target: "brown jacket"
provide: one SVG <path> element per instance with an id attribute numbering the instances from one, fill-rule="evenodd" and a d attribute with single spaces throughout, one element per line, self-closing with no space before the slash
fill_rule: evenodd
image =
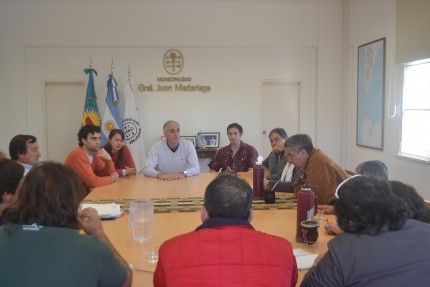
<path id="1" fill-rule="evenodd" d="M 340 183 L 348 177 L 348 174 L 332 160 L 320 150 L 315 147 L 309 157 L 308 162 L 304 171 L 306 184 L 317 186 L 319 188 L 312 188 L 313 191 L 318 198 L 318 204 L 331 204 L 335 198 L 334 194 L 337 187 Z M 303 183 L 300 177 L 297 175 L 294 185 L 294 192 L 297 194 L 300 190 Z"/>

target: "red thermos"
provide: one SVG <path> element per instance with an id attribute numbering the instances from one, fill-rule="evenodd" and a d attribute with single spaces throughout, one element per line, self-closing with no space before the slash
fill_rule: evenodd
<path id="1" fill-rule="evenodd" d="M 262 165 L 261 161 L 257 161 L 254 166 L 253 169 L 253 193 L 254 199 L 263 199 L 264 185 L 264 168 Z"/>
<path id="2" fill-rule="evenodd" d="M 304 185 L 298 193 L 297 196 L 297 214 L 296 237 L 296 242 L 304 242 L 302 229 L 301 224 L 302 221 L 312 219 L 314 218 L 314 213 L 316 208 L 315 204 L 316 198 L 314 194 L 309 186 Z"/>

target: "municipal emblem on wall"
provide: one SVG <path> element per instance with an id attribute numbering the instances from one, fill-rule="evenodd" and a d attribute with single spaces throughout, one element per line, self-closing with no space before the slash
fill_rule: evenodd
<path id="1" fill-rule="evenodd" d="M 128 118 L 123 120 L 123 127 L 125 138 L 126 141 L 130 144 L 134 143 L 136 141 L 140 138 L 141 134 L 141 129 L 139 121 L 136 120 L 131 118 Z"/>
<path id="2" fill-rule="evenodd" d="M 164 68 L 167 73 L 173 75 L 180 73 L 182 71 L 184 63 L 184 58 L 181 52 L 175 49 L 171 49 L 166 52 L 163 59 Z"/>

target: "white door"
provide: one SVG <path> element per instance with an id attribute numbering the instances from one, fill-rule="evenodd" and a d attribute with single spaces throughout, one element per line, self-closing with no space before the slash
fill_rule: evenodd
<path id="1" fill-rule="evenodd" d="M 80 128 L 84 106 L 85 96 L 85 82 L 46 82 L 45 84 L 46 132 L 46 155 L 43 156 L 45 160 L 57 161 L 63 163 L 66 157 L 71 150 L 78 146 L 78 141 L 77 134 Z"/>
<path id="2" fill-rule="evenodd" d="M 300 82 L 296 81 L 272 81 L 268 80 L 262 82 L 262 107 L 263 129 L 261 134 L 262 136 L 263 157 L 267 157 L 271 150 L 270 142 L 268 137 L 271 130 L 277 127 L 284 128 L 288 135 L 289 136 L 299 133 L 300 129 Z"/>

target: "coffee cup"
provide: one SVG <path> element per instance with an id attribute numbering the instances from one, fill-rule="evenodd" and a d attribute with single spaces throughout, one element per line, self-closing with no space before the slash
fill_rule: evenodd
<path id="1" fill-rule="evenodd" d="M 263 194 L 264 202 L 266 204 L 272 204 L 276 203 L 276 198 L 274 190 L 266 189 Z"/>

